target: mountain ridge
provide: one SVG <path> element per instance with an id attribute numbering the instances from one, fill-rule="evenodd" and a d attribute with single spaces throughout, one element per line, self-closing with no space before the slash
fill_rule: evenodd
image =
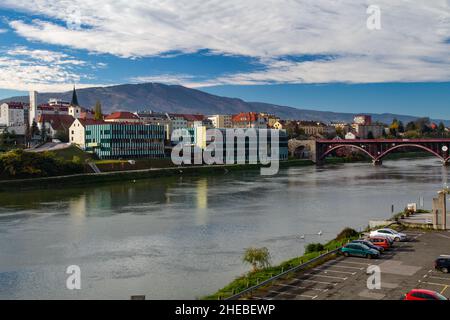
<path id="1" fill-rule="evenodd" d="M 77 89 L 78 98 L 81 105 L 92 109 L 98 99 L 102 102 L 103 112 L 124 111 L 151 110 L 159 112 L 175 113 L 212 114 L 235 114 L 241 112 L 265 112 L 275 114 L 283 119 L 314 120 L 326 122 L 337 121 L 352 122 L 355 113 L 349 113 L 329 111 L 319 111 L 311 109 L 303 109 L 261 102 L 248 102 L 238 98 L 223 97 L 204 92 L 200 90 L 184 87 L 180 85 L 169 85 L 158 83 L 145 83 L 141 84 L 127 84 L 104 87 L 94 87 Z M 416 120 L 419 116 L 384 113 L 364 113 L 371 115 L 374 120 L 390 124 L 395 117 L 405 123 Z M 51 97 L 70 101 L 72 91 L 56 93 L 39 93 L 38 98 L 38 103 L 46 103 Z M 28 96 L 18 96 L 0 100 L 0 103 L 12 101 L 23 102 L 29 102 Z M 449 127 L 450 120 L 432 119 L 436 123 L 443 122 Z"/>

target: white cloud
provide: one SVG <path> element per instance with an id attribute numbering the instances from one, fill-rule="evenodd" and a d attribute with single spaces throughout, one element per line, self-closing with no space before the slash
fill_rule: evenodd
<path id="1" fill-rule="evenodd" d="M 3 0 L 0 5 L 70 23 L 66 26 L 43 19 L 28 22 L 18 20 L 10 21 L 10 26 L 20 35 L 30 40 L 125 57 L 157 56 L 175 51 L 194 52 L 205 48 L 219 54 L 243 55 L 255 58 L 267 66 L 267 70 L 243 74 L 227 75 L 203 84 L 208 85 L 220 83 L 317 82 L 342 81 L 347 82 L 420 81 L 450 80 L 450 44 L 445 42 L 450 36 L 450 0 L 408 0 L 400 1 L 380 0 L 375 3 L 381 7 L 382 30 L 372 32 L 366 28 L 366 9 L 372 2 L 367 0 L 345 0 L 339 1 L 315 0 L 212 0 L 207 2 L 200 0 L 109 0 L 100 2 L 96 0 L 78 0 L 74 11 L 70 1 L 31 0 Z M 278 58 L 286 56 L 312 55 L 332 55 L 335 59 L 312 61 L 286 61 Z M 71 21 L 81 22 L 80 28 L 70 28 Z M 188 79 L 184 79 L 185 83 L 197 84 Z"/>
<path id="2" fill-rule="evenodd" d="M 6 29 L 1 29 L 0 27 L 0 34 L 2 34 L 8 32 L 8 30 Z"/>
<path id="3" fill-rule="evenodd" d="M 87 77 L 80 76 L 76 70 L 77 67 L 85 65 L 86 62 L 79 60 L 62 53 L 46 50 L 31 50 L 26 47 L 21 46 L 0 51 L 0 87 L 5 89 L 51 91 L 64 91 L 69 89 L 75 82 L 79 88 L 93 86 L 91 84 L 81 82 Z"/>
<path id="4" fill-rule="evenodd" d="M 133 83 L 145 83 L 152 82 L 168 84 L 179 85 L 183 85 L 189 87 L 198 87 L 205 86 L 206 82 L 201 81 L 197 80 L 194 76 L 185 74 L 159 74 L 161 75 L 142 76 L 134 77 L 127 80 Z"/>

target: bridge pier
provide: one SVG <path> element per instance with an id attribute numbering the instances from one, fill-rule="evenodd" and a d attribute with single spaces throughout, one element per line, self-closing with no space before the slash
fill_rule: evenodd
<path id="1" fill-rule="evenodd" d="M 372 160 L 372 162 L 374 166 L 381 166 L 382 164 L 382 160 L 380 159 L 376 159 Z"/>

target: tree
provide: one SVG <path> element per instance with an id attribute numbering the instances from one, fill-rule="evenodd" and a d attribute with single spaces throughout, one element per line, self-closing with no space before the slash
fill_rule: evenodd
<path id="1" fill-rule="evenodd" d="M 33 137 L 39 134 L 39 131 L 36 121 L 33 120 L 30 132 L 31 136 L 32 137 Z"/>
<path id="2" fill-rule="evenodd" d="M 440 133 L 444 133 L 445 131 L 445 126 L 443 122 L 440 122 L 438 126 L 438 132 Z"/>
<path id="3" fill-rule="evenodd" d="M 46 142 L 47 140 L 47 131 L 46 126 L 44 121 L 42 124 L 42 127 L 40 133 L 41 138 L 42 142 Z"/>
<path id="4" fill-rule="evenodd" d="M 0 149 L 6 150 L 10 149 L 14 146 L 16 145 L 16 135 L 14 131 L 10 132 L 9 132 L 7 128 L 0 134 Z"/>
<path id="5" fill-rule="evenodd" d="M 97 101 L 95 105 L 94 112 L 94 119 L 97 120 L 102 120 L 103 118 L 102 109 L 100 101 Z"/>
<path id="6" fill-rule="evenodd" d="M 58 130 L 55 134 L 54 138 L 60 140 L 62 142 L 69 142 L 69 134 L 67 130 Z"/>
<path id="7" fill-rule="evenodd" d="M 304 134 L 304 130 L 301 129 L 297 122 L 293 121 L 291 121 L 286 124 L 286 132 L 288 136 L 289 140 L 290 139 L 298 138 L 300 135 Z"/>
<path id="8" fill-rule="evenodd" d="M 405 132 L 405 128 L 403 123 L 404 122 L 400 121 L 398 123 L 398 131 L 399 133 L 403 133 Z"/>
<path id="9" fill-rule="evenodd" d="M 367 137 L 367 139 L 374 139 L 374 136 L 372 131 L 369 131 Z"/>
<path id="10" fill-rule="evenodd" d="M 336 136 L 341 137 L 339 138 L 344 138 L 345 136 L 344 129 L 341 127 L 336 127 Z"/>
<path id="11" fill-rule="evenodd" d="M 253 270 L 254 271 L 258 271 L 257 270 L 266 268 L 270 266 L 270 255 L 269 250 L 265 247 L 261 248 L 247 248 L 245 251 L 243 258 L 243 262 L 244 262 L 251 265 Z"/>
<path id="12" fill-rule="evenodd" d="M 425 118 L 421 118 L 417 119 L 415 123 L 417 128 L 421 134 L 430 132 L 431 131 L 430 124 L 430 119 L 426 117 Z"/>
<path id="13" fill-rule="evenodd" d="M 406 126 L 406 129 L 404 130 L 408 131 L 412 131 L 417 130 L 417 128 L 415 122 L 411 121 L 412 122 L 408 122 Z"/>
<path id="14" fill-rule="evenodd" d="M 397 136 L 397 134 L 399 131 L 399 121 L 395 118 L 394 118 L 390 126 L 389 125 L 390 132 L 393 136 Z"/>

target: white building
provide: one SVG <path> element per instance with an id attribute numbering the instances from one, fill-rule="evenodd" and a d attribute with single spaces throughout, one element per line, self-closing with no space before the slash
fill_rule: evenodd
<path id="1" fill-rule="evenodd" d="M 181 115 L 169 115 L 171 124 L 171 134 L 174 130 L 186 128 L 188 127 L 188 121 Z"/>
<path id="2" fill-rule="evenodd" d="M 87 125 L 101 124 L 105 122 L 91 119 L 81 119 L 77 118 L 72 124 L 69 129 L 69 143 L 74 144 L 78 146 L 83 149 L 85 149 L 85 129 Z"/>
<path id="3" fill-rule="evenodd" d="M 25 117 L 26 109 L 28 108 L 25 104 L 16 102 L 11 102 L 9 103 L 3 103 L 0 107 L 0 124 L 7 126 L 25 125 Z"/>
<path id="4" fill-rule="evenodd" d="M 345 138 L 347 140 L 354 140 L 358 138 L 358 137 L 355 132 L 350 131 L 346 133 Z"/>
<path id="5" fill-rule="evenodd" d="M 139 117 L 140 121 L 146 124 L 148 124 L 159 125 L 164 126 L 166 135 L 166 140 L 170 140 L 170 135 L 172 131 L 172 124 L 169 115 L 166 113 L 159 113 L 151 111 L 138 111 L 134 113 L 134 114 Z"/>
<path id="6" fill-rule="evenodd" d="M 63 106 L 68 107 L 72 104 L 70 102 L 62 100 L 62 99 L 51 98 L 50 100 L 49 98 L 48 104 L 51 106 Z"/>
<path id="7" fill-rule="evenodd" d="M 81 116 L 84 111 L 80 106 L 69 106 L 68 109 L 68 114 L 72 116 L 72 117 L 76 119 L 81 118 Z"/>
<path id="8" fill-rule="evenodd" d="M 211 120 L 212 124 L 214 128 L 231 128 L 233 127 L 232 116 L 230 115 L 212 115 L 207 117 L 209 118 L 207 119 Z"/>

